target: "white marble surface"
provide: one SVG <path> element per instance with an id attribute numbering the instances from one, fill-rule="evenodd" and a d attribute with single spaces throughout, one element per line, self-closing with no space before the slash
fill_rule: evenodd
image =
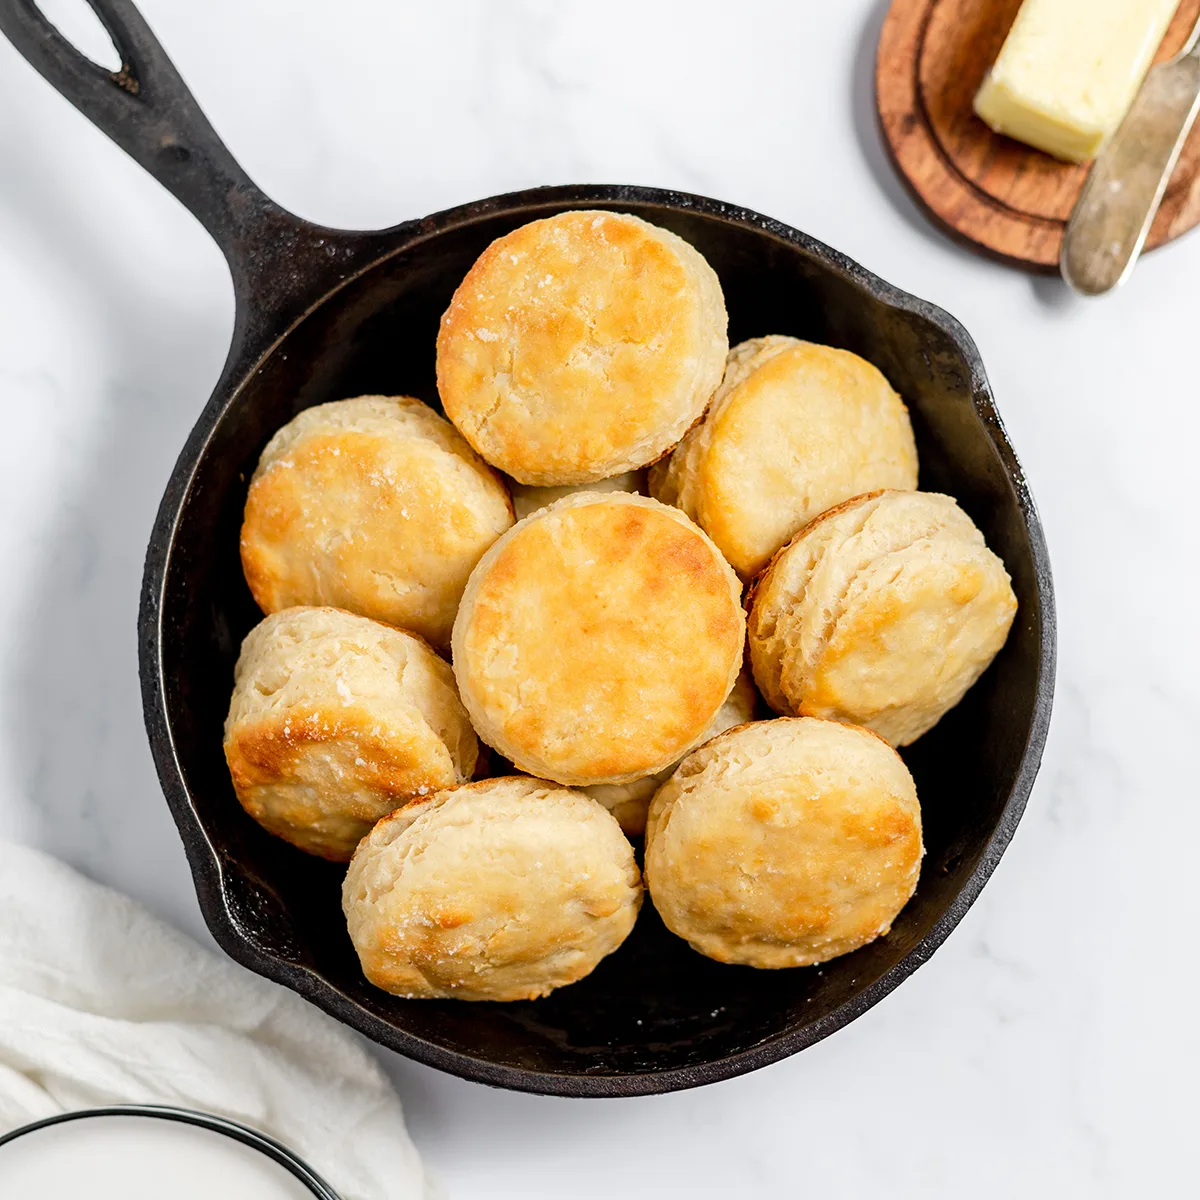
<path id="1" fill-rule="evenodd" d="M 614 181 L 676 186 L 745 204 L 796 225 L 957 315 L 975 335 L 1046 523 L 1058 585 L 1061 673 L 1050 747 L 1024 823 L 982 899 L 932 961 L 869 1015 L 801 1056 L 755 1075 L 683 1095 L 622 1102 L 557 1101 L 493 1092 L 390 1058 L 416 1139 L 456 1200 L 627 1194 L 868 1197 L 1124 1197 L 1188 1191 L 1198 1042 L 1194 1006 L 1200 787 L 1193 758 L 1200 713 L 1200 556 L 1194 483 L 1200 430 L 1200 235 L 1151 257 L 1120 296 L 1090 303 L 951 246 L 924 221 L 891 175 L 871 116 L 870 67 L 884 5 L 866 0 L 524 2 L 384 0 L 144 0 L 145 11 L 233 151 L 268 192 L 300 214 L 335 225 L 378 226 L 473 198 L 542 182 Z M 232 323 L 231 289 L 219 254 L 192 218 L 2 45 L 0 63 L 0 833 L 43 846 L 205 937 L 183 859 L 144 744 L 136 679 L 135 620 L 142 554 L 161 486 L 222 362 Z"/>

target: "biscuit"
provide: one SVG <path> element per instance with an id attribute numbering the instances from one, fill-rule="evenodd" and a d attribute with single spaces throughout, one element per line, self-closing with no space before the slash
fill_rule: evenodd
<path id="1" fill-rule="evenodd" d="M 585 484 L 554 487 L 530 487 L 514 482 L 510 486 L 513 505 L 517 521 L 564 498 L 583 491 L 597 493 L 622 492 L 633 494 L 645 494 L 645 473 L 641 471 L 629 471 L 613 477 Z"/>
<path id="2" fill-rule="evenodd" d="M 703 532 L 678 511 L 639 495 L 580 493 L 524 519 L 489 550 L 470 578 L 453 632 L 453 664 L 463 701 L 481 738 L 524 771 L 568 785 L 626 782 L 663 769 L 700 741 L 731 690 L 742 663 L 744 620 L 738 579 Z"/>
<path id="3" fill-rule="evenodd" d="M 362 842 L 344 879 L 343 903 L 348 929 L 368 981 L 402 997 L 510 1001 L 535 999 L 589 974 L 600 960 L 618 948 L 633 928 L 642 900 L 640 877 L 630 844 L 601 805 L 578 793 L 529 777 L 506 777 L 466 785 L 412 803 L 381 821 Z"/>
<path id="4" fill-rule="evenodd" d="M 264 451 L 250 485 L 241 536 L 241 556 L 246 579 L 259 606 L 267 613 L 298 605 L 332 605 L 413 631 L 441 649 L 447 646 L 456 608 L 471 570 L 487 548 L 514 523 L 506 487 L 445 419 L 414 398 L 373 396 L 324 404 L 305 410 L 275 434 Z"/>
<path id="5" fill-rule="evenodd" d="M 914 489 L 917 484 L 917 456 L 907 408 L 875 366 L 847 351 L 776 335 L 742 342 L 731 351 L 724 377 L 703 422 L 690 431 L 670 457 L 651 469 L 650 492 L 661 501 L 678 506 L 702 526 L 745 581 L 753 577 L 795 532 L 828 508 L 854 496 L 878 489 Z"/>
<path id="6" fill-rule="evenodd" d="M 628 214 L 571 210 L 521 227 L 491 243 L 464 278 L 442 319 L 437 344 L 437 385 L 447 415 L 484 459 L 525 485 L 553 486 L 594 481 L 647 465 L 673 446 L 703 412 L 721 378 L 728 349 L 726 308 L 718 278 L 701 254 L 677 235 Z"/>
<path id="7" fill-rule="evenodd" d="M 451 668 L 416 636 L 333 608 L 292 608 L 268 617 L 246 636 L 235 670 L 235 686 L 225 727 L 225 752 L 237 796 L 245 810 L 267 830 L 307 852 L 337 861 L 348 861 L 357 844 L 378 819 L 413 798 L 456 785 L 471 777 L 478 757 L 479 745 L 456 691 Z"/>
<path id="8" fill-rule="evenodd" d="M 897 753 L 875 734 L 860 728 L 812 718 L 782 718 L 732 729 L 690 754 L 654 797 L 648 819 L 645 866 L 646 884 L 664 924 L 699 952 L 718 961 L 762 968 L 803 967 L 846 954 L 885 934 L 916 888 L 923 851 L 920 808 L 913 779 Z"/>
<path id="9" fill-rule="evenodd" d="M 775 559 L 756 585 L 750 598 L 749 641 L 754 678 L 767 701 L 777 712 L 844 719 L 870 727 L 894 745 L 907 745 L 932 727 L 965 693 L 1004 645 L 1018 605 L 1003 563 L 986 545 L 982 534 L 951 497 L 932 493 L 886 491 L 857 498 L 831 510 L 802 530 Z"/>
<path id="10" fill-rule="evenodd" d="M 628 837 L 640 836 L 645 832 L 646 818 L 651 799 L 658 788 L 676 770 L 677 762 L 656 773 L 624 784 L 600 784 L 582 788 L 584 792 L 605 806 L 614 816 Z M 738 676 L 733 689 L 703 736 L 705 742 L 726 730 L 752 720 L 758 699 L 750 672 L 744 668 Z"/>

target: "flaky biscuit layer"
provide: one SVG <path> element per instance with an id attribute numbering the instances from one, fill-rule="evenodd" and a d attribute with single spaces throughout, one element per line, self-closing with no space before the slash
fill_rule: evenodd
<path id="1" fill-rule="evenodd" d="M 986 546 L 983 535 L 951 497 L 934 493 L 885 491 L 843 503 L 810 524 L 779 553 L 753 589 L 748 623 L 750 654 L 756 682 L 769 704 L 778 712 L 846 719 L 873 729 L 894 745 L 906 745 L 922 735 L 959 701 L 1004 645 L 1018 605 L 1002 561 Z"/>
<path id="2" fill-rule="evenodd" d="M 708 538 L 683 513 L 639 495 L 573 495 L 523 520 L 489 550 L 469 580 L 452 638 L 454 670 L 463 700 L 482 739 L 526 772 L 574 786 L 625 782 L 661 770 L 699 742 L 729 694 L 742 663 L 744 622 L 739 581 Z"/>
<path id="3" fill-rule="evenodd" d="M 678 236 L 629 214 L 572 210 L 524 225 L 492 243 L 468 272 L 442 319 L 437 344 L 437 384 L 447 415 L 482 457 L 523 485 L 550 486 L 590 482 L 647 465 L 669 450 L 702 414 L 721 378 L 728 349 L 726 310 L 719 280 L 700 252 Z"/>
<path id="4" fill-rule="evenodd" d="M 764 968 L 782 968 L 815 964 L 852 951 L 885 934 L 916 888 L 923 851 L 920 810 L 913 780 L 899 756 L 879 736 L 858 727 L 810 718 L 782 718 L 731 729 L 687 756 L 653 800 L 648 818 L 645 867 L 647 887 L 666 926 L 702 953 L 718 961 Z"/>
<path id="5" fill-rule="evenodd" d="M 460 787 L 409 805 L 379 823 L 358 848 L 344 881 L 343 902 L 348 928 L 367 978 L 378 987 L 405 997 L 503 1001 L 535 999 L 587 975 L 601 959 L 618 948 L 632 929 L 642 900 L 640 877 L 631 846 L 604 807 L 577 792 L 527 777 L 505 777 Z"/>
<path id="6" fill-rule="evenodd" d="M 911 489 L 917 485 L 917 454 L 907 410 L 884 376 L 870 363 L 850 352 L 779 335 L 743 341 L 730 352 L 725 376 L 703 421 L 690 431 L 673 453 L 650 471 L 650 491 L 658 500 L 678 506 L 702 526 L 745 580 L 752 578 L 793 534 L 821 512 L 853 496 L 882 488 Z"/>
<path id="7" fill-rule="evenodd" d="M 333 608 L 291 608 L 266 618 L 245 638 L 235 672 L 235 684 L 225 728 L 224 749 L 238 799 L 247 812 L 267 829 L 309 853 L 348 862 L 358 842 L 377 820 L 413 797 L 434 792 L 471 778 L 480 748 L 458 696 L 451 668 L 415 635 Z"/>
<path id="8" fill-rule="evenodd" d="M 241 536 L 241 556 L 247 581 L 259 606 L 267 613 L 298 605 L 331 605 L 411 630 L 444 649 L 468 575 L 482 554 L 514 521 L 506 487 L 445 419 L 415 398 L 370 396 L 319 405 L 303 411 L 270 439 L 250 484 Z"/>

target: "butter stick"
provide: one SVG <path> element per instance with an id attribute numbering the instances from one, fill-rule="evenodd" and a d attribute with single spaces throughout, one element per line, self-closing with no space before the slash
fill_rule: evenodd
<path id="1" fill-rule="evenodd" d="M 1179 0 L 1024 0 L 996 62 L 976 95 L 974 110 L 992 129 L 1067 161 L 1079 163 L 1090 160 L 1122 121 L 1138 90 L 1175 11 Z"/>

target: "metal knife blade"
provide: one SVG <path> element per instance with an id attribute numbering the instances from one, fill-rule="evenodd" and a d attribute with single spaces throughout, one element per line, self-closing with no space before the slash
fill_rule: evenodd
<path id="1" fill-rule="evenodd" d="M 1194 44 L 1200 27 L 1193 34 L 1190 47 L 1175 58 L 1150 70 L 1124 121 L 1094 163 L 1069 220 L 1060 253 L 1060 267 L 1063 278 L 1073 290 L 1085 295 L 1100 295 L 1120 285 L 1128 277 L 1143 246 L 1177 160 L 1200 107 L 1200 46 Z"/>

